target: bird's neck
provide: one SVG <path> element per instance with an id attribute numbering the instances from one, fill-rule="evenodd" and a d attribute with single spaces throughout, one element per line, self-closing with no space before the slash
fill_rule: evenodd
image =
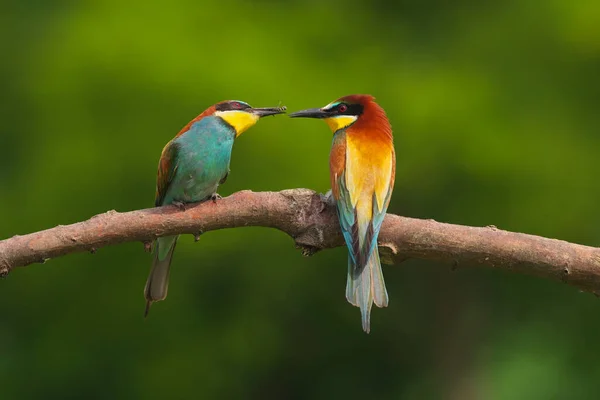
<path id="1" fill-rule="evenodd" d="M 213 116 L 207 116 L 192 124 L 188 130 L 180 134 L 176 137 L 177 140 L 190 141 L 197 141 L 200 139 L 201 143 L 204 139 L 211 138 L 220 142 L 223 141 L 229 141 L 233 142 L 236 136 L 236 130 L 220 118 Z"/>
<path id="2" fill-rule="evenodd" d="M 393 144 L 393 139 L 391 129 L 385 129 L 384 127 L 372 126 L 356 126 L 356 124 L 345 130 L 346 137 L 353 140 L 362 141 L 377 142 L 383 144 Z"/>
<path id="3" fill-rule="evenodd" d="M 183 135 L 185 132 L 189 131 L 192 125 L 198 122 L 206 117 L 210 116 L 216 112 L 216 110 L 215 106 L 211 106 L 189 122 L 184 126 L 176 136 L 177 137 Z"/>

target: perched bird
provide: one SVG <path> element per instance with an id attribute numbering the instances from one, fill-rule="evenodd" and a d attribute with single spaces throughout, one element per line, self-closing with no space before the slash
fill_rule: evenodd
<path id="1" fill-rule="evenodd" d="M 395 175 L 395 153 L 391 126 L 383 109 L 374 101 L 374 97 L 369 95 L 349 95 L 341 98 L 321 108 L 302 110 L 288 115 L 292 117 L 321 118 L 329 125 L 333 133 L 333 141 L 330 156 L 330 173 L 332 194 L 335 201 L 342 232 L 349 251 L 348 272 L 346 290 L 346 299 L 361 310 L 363 330 L 368 333 L 370 329 L 370 313 L 373 302 L 379 307 L 387 307 L 388 297 L 381 268 L 377 245 L 378 236 L 392 193 Z"/>
<path id="2" fill-rule="evenodd" d="M 215 201 L 220 197 L 217 193 L 217 187 L 227 179 L 233 143 L 235 138 L 254 125 L 261 117 L 284 113 L 286 107 L 266 108 L 254 108 L 242 101 L 224 101 L 208 108 L 185 126 L 163 149 L 158 167 L 155 206 L 173 204 L 184 209 L 186 203 L 205 201 L 211 199 Z M 146 301 L 145 317 L 153 301 L 164 300 L 167 295 L 170 266 L 178 236 L 169 236 L 156 239 L 153 250 L 153 264 L 144 290 Z"/>

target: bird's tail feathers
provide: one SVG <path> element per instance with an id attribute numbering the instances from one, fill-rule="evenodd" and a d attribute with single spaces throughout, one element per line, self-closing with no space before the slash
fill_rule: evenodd
<path id="1" fill-rule="evenodd" d="M 370 328 L 370 315 L 373 302 L 379 307 L 387 307 L 389 302 L 388 294 L 386 289 L 377 247 L 372 252 L 362 270 L 356 266 L 350 256 L 348 263 L 348 272 L 346 290 L 346 297 L 349 302 L 355 306 L 359 307 L 361 311 L 363 330 L 369 334 Z"/>
<path id="2" fill-rule="evenodd" d="M 168 290 L 170 267 L 178 236 L 169 236 L 156 239 L 153 255 L 153 262 L 151 270 L 145 286 L 144 292 L 146 300 L 145 316 L 147 316 L 152 302 L 163 300 L 166 298 Z"/>

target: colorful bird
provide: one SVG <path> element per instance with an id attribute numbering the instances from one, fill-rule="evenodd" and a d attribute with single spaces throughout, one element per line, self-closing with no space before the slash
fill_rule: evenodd
<path id="1" fill-rule="evenodd" d="M 173 204 L 184 209 L 186 203 L 199 202 L 211 199 L 215 201 L 220 198 L 216 190 L 227 178 L 234 139 L 258 122 L 261 117 L 284 113 L 286 107 L 266 108 L 254 108 L 242 101 L 225 101 L 210 107 L 187 124 L 163 149 L 158 167 L 155 206 Z M 146 301 L 145 317 L 147 315 L 152 302 L 164 300 L 167 295 L 170 266 L 178 236 L 169 236 L 156 239 L 153 250 L 153 264 L 144 290 Z"/>
<path id="2" fill-rule="evenodd" d="M 386 307 L 389 302 L 381 267 L 377 246 L 378 235 L 392 194 L 395 175 L 395 153 L 391 126 L 384 110 L 374 101 L 374 97 L 369 95 L 349 95 L 341 98 L 321 108 L 303 110 L 288 115 L 291 117 L 322 118 L 329 126 L 334 134 L 330 157 L 330 174 L 332 190 L 343 235 L 349 251 L 348 272 L 346 290 L 346 299 L 361 310 L 363 330 L 368 333 L 370 329 L 370 313 L 373 302 L 379 307 Z"/>

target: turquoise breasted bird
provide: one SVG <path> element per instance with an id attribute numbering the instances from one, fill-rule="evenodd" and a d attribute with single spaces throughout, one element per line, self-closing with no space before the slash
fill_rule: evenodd
<path id="1" fill-rule="evenodd" d="M 266 108 L 254 108 L 245 102 L 233 100 L 221 102 L 208 108 L 185 126 L 164 148 L 159 161 L 155 201 L 155 206 L 162 206 L 172 204 L 182 207 L 187 203 L 218 199 L 217 189 L 220 184 L 224 183 L 228 175 L 231 155 L 234 139 L 258 122 L 261 117 L 284 113 L 286 107 Z M 167 295 L 170 267 L 178 236 L 169 236 L 156 239 L 153 250 L 153 264 L 144 290 L 146 301 L 145 315 L 147 315 L 152 302 L 164 300 Z"/>
<path id="2" fill-rule="evenodd" d="M 342 232 L 349 251 L 346 297 L 350 303 L 360 308 L 361 312 L 363 330 L 368 333 L 370 329 L 370 313 L 373 302 L 379 307 L 386 307 L 389 303 L 377 247 L 377 239 L 393 190 L 395 174 L 395 153 L 391 126 L 384 110 L 374 101 L 374 97 L 369 95 L 349 95 L 341 98 L 321 108 L 302 110 L 288 115 L 292 117 L 322 118 L 329 126 L 333 133 L 333 140 L 330 156 L 330 175 L 332 191 Z"/>

